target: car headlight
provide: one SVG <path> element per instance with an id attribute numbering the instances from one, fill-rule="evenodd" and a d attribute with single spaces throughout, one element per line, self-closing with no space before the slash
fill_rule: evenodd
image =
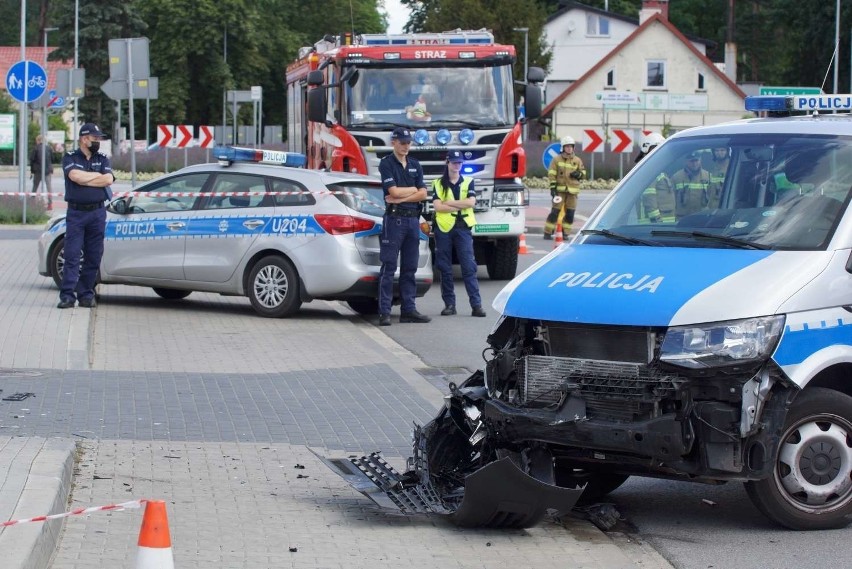
<path id="1" fill-rule="evenodd" d="M 493 199 L 492 203 L 494 207 L 507 206 L 519 206 L 523 204 L 523 192 L 519 191 L 495 191 L 493 195 Z"/>
<path id="2" fill-rule="evenodd" d="M 688 326 L 672 327 L 667 330 L 661 349 L 661 360 L 672 364 L 690 368 L 703 368 L 762 361 L 768 358 L 774 350 L 780 338 L 785 319 L 783 315 Z"/>
<path id="3" fill-rule="evenodd" d="M 461 130 L 459 134 L 459 140 L 462 144 L 467 145 L 473 141 L 474 137 L 474 133 L 470 128 L 466 128 Z"/>
<path id="4" fill-rule="evenodd" d="M 448 144 L 451 140 L 452 136 L 449 130 L 445 129 L 439 129 L 436 134 L 436 140 L 439 144 L 444 146 Z"/>
<path id="5" fill-rule="evenodd" d="M 429 138 L 428 132 L 424 129 L 418 129 L 414 134 L 413 138 L 415 143 L 421 146 L 428 142 Z"/>

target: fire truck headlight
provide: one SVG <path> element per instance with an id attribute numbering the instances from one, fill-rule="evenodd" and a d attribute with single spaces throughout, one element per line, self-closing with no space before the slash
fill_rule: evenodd
<path id="1" fill-rule="evenodd" d="M 440 129 L 436 134 L 436 140 L 439 144 L 444 146 L 448 144 L 451 140 L 452 136 L 449 130 L 445 129 Z"/>
<path id="2" fill-rule="evenodd" d="M 462 144 L 467 145 L 473 141 L 474 137 L 474 132 L 470 129 L 466 128 L 461 130 L 459 134 L 459 140 Z"/>
<path id="3" fill-rule="evenodd" d="M 421 146 L 428 142 L 429 138 L 428 132 L 424 129 L 419 129 L 413 134 L 413 139 L 416 144 Z"/>

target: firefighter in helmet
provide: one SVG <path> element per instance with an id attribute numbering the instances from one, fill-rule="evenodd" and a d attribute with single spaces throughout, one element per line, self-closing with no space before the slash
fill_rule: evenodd
<path id="1" fill-rule="evenodd" d="M 728 147 L 723 146 L 719 147 L 714 147 L 712 151 L 712 161 L 708 164 L 707 169 L 710 174 L 710 185 L 708 189 L 708 199 L 710 208 L 719 208 L 721 201 L 721 196 L 730 160 Z"/>
<path id="2" fill-rule="evenodd" d="M 585 178 L 586 172 L 582 160 L 574 154 L 575 141 L 572 137 L 566 136 L 561 139 L 561 153 L 551 160 L 548 175 L 552 200 L 552 208 L 545 222 L 544 239 L 551 239 L 556 228 L 560 214 L 564 212 L 562 227 L 563 238 L 567 240 L 574 218 L 580 187 L 580 182 Z"/>
<path id="3" fill-rule="evenodd" d="M 675 205 L 674 199 L 669 179 L 665 172 L 660 172 L 653 182 L 643 192 L 638 209 L 639 219 L 644 222 L 656 223 L 663 222 L 673 222 Z M 635 163 L 639 162 L 665 140 L 663 136 L 655 131 L 645 135 L 640 146 L 640 151 L 636 158 Z"/>
<path id="4" fill-rule="evenodd" d="M 691 152 L 685 159 L 685 164 L 684 168 L 674 173 L 671 178 L 671 185 L 675 198 L 675 214 L 678 219 L 697 212 L 708 207 L 709 201 L 710 173 L 702 167 L 700 152 Z"/>

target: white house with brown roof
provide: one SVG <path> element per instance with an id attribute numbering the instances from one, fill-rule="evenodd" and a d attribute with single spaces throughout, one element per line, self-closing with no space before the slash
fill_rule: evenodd
<path id="1" fill-rule="evenodd" d="M 563 1 L 558 11 L 548 16 L 544 26 L 547 44 L 552 53 L 551 68 L 546 78 L 545 89 L 545 102 L 552 101 L 635 31 L 643 20 L 658 12 L 668 18 L 668 1 L 644 0 L 642 10 L 637 18 L 633 18 L 572 1 Z M 702 54 L 707 55 L 708 44 L 713 44 L 708 40 L 689 36 L 689 41 Z"/>
<path id="2" fill-rule="evenodd" d="M 664 14 L 657 12 L 648 16 L 639 27 L 545 107 L 543 116 L 552 118 L 551 128 L 557 137 L 569 135 L 580 141 L 583 129 L 596 128 L 611 132 L 611 128 L 659 131 L 666 134 L 690 127 L 733 120 L 749 115 L 744 110 L 745 93 L 727 77 L 688 39 L 668 21 Z"/>

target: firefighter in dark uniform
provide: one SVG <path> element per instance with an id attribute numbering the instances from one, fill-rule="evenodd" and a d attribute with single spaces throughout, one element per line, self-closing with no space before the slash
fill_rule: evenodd
<path id="1" fill-rule="evenodd" d="M 581 181 L 585 178 L 586 173 L 582 160 L 574 154 L 575 141 L 572 137 L 566 136 L 561 139 L 561 153 L 552 160 L 549 168 L 548 175 L 552 199 L 552 209 L 545 222 L 544 239 L 551 239 L 557 225 L 560 214 L 564 211 L 564 219 L 562 223 L 562 230 L 563 238 L 567 240 L 573 223 Z"/>
<path id="2" fill-rule="evenodd" d="M 401 299 L 400 322 L 419 323 L 428 322 L 432 319 L 418 312 L 415 305 L 416 289 L 415 275 L 419 261 L 420 219 L 422 203 L 427 197 L 422 167 L 417 160 L 408 156 L 411 142 L 411 133 L 407 128 L 398 127 L 393 130 L 391 137 L 393 152 L 380 160 L 379 168 L 386 204 L 386 208 L 380 240 L 380 256 L 381 266 L 379 280 L 379 326 L 391 326 L 390 314 L 393 295 L 393 283 L 398 257 L 400 261 L 399 292 Z"/>
<path id="3" fill-rule="evenodd" d="M 80 128 L 78 149 L 64 155 L 62 165 L 65 182 L 65 200 L 67 204 L 66 229 L 64 245 L 64 267 L 58 308 L 72 308 L 78 300 L 80 306 L 91 308 L 96 306 L 94 289 L 103 252 L 106 217 L 105 202 L 112 197 L 110 186 L 114 181 L 110 160 L 105 154 L 99 152 L 100 141 L 103 137 L 101 130 L 94 123 L 86 123 Z"/>
<path id="4" fill-rule="evenodd" d="M 441 274 L 441 290 L 445 308 L 440 312 L 443 316 L 456 314 L 456 301 L 453 279 L 452 262 L 454 249 L 459 262 L 465 287 L 472 311 L 472 316 L 485 318 L 486 314 L 483 309 L 477 277 L 477 268 L 473 248 L 472 229 L 476 223 L 473 209 L 476 201 L 476 194 L 473 178 L 461 176 L 460 170 L 465 159 L 460 151 L 449 151 L 447 158 L 447 164 L 442 177 L 434 180 L 432 184 L 432 200 L 434 205 L 436 264 Z"/>
<path id="5" fill-rule="evenodd" d="M 697 212 L 708 207 L 709 201 L 708 191 L 710 184 L 710 175 L 708 171 L 702 168 L 699 152 L 693 152 L 687 156 L 685 167 L 673 174 L 671 178 L 671 186 L 675 199 L 675 214 L 678 219 Z"/>

